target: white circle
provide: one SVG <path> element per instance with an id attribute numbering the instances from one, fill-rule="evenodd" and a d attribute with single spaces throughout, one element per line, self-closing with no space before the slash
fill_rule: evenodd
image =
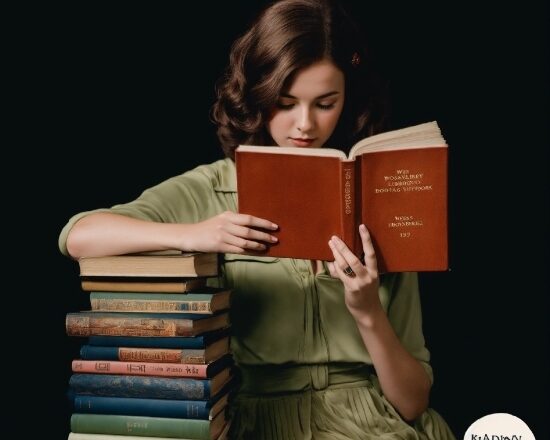
<path id="1" fill-rule="evenodd" d="M 469 427 L 464 436 L 464 440 L 535 440 L 535 436 L 525 422 L 519 418 L 510 414 L 504 413 L 494 413 L 480 418 Z"/>

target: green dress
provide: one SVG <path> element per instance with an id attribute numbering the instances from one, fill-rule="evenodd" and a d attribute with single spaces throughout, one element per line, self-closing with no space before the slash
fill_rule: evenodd
<path id="1" fill-rule="evenodd" d="M 405 422 L 383 396 L 369 356 L 353 319 L 345 306 L 341 281 L 331 277 L 325 264 L 323 272 L 315 274 L 309 261 L 303 260 L 225 254 L 222 266 L 222 281 L 233 290 L 231 316 L 233 335 L 231 343 L 232 351 L 242 377 L 242 385 L 233 403 L 232 437 L 252 439 L 455 439 L 444 420 L 430 408 L 412 424 Z M 66 242 L 67 234 L 76 221 L 91 212 L 106 211 L 151 221 L 175 223 L 196 223 L 228 210 L 237 211 L 236 173 L 234 163 L 228 158 L 177 176 L 147 190 L 137 200 L 107 209 L 80 213 L 71 218 L 60 234 L 59 247 L 67 255 Z M 423 335 L 417 277 L 415 273 L 383 275 L 379 293 L 381 302 L 396 333 L 404 347 L 422 364 L 432 381 L 433 376 Z"/>

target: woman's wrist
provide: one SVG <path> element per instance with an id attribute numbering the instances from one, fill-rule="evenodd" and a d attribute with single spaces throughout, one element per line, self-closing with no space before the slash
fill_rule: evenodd
<path id="1" fill-rule="evenodd" d="M 358 309 L 350 310 L 351 314 L 355 320 L 357 325 L 369 331 L 373 331 L 377 328 L 379 323 L 384 320 L 387 320 L 387 317 L 379 301 L 375 301 L 371 306 Z"/>
<path id="2" fill-rule="evenodd" d="M 176 249 L 189 252 L 197 250 L 193 248 L 191 238 L 192 234 L 190 230 L 193 226 L 190 224 L 166 223 L 161 225 L 162 229 L 158 237 L 163 249 Z"/>

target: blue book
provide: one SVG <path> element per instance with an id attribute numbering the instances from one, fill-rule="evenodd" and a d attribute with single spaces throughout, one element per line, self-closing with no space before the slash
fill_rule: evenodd
<path id="1" fill-rule="evenodd" d="M 75 395 L 72 400 L 74 412 L 79 413 L 87 413 L 121 415 L 127 415 L 195 419 L 210 420 L 227 406 L 229 393 L 222 390 L 219 394 L 212 399 L 208 400 L 177 400 L 157 399 L 114 397 L 87 395 Z"/>
<path id="2" fill-rule="evenodd" d="M 231 377 L 231 370 L 228 366 L 210 379 L 199 379 L 175 377 L 140 376 L 101 374 L 74 374 L 70 377 L 69 384 L 70 392 L 77 394 L 85 394 L 101 396 L 122 397 L 132 397 L 156 399 L 191 400 L 211 400 L 228 383 Z"/>
<path id="3" fill-rule="evenodd" d="M 142 337 L 120 336 L 90 336 L 88 340 L 89 345 L 97 346 L 120 347 L 137 347 L 168 348 L 197 349 L 204 348 L 223 337 L 229 335 L 230 329 L 227 327 L 222 329 L 206 333 L 192 337 Z"/>

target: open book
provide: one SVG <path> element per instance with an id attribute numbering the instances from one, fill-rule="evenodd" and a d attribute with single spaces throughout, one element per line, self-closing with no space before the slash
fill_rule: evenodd
<path id="1" fill-rule="evenodd" d="M 273 234 L 279 237 L 279 243 L 269 246 L 264 255 L 307 259 L 334 260 L 327 241 L 334 235 L 338 235 L 358 257 L 363 251 L 358 226 L 363 222 L 370 231 L 377 255 L 380 272 L 448 270 L 447 197 L 448 175 L 447 171 L 448 149 L 436 121 L 366 137 L 353 146 L 348 157 L 340 150 L 325 148 L 239 146 L 236 151 L 236 159 L 239 212 L 267 219 L 279 225 L 279 230 Z"/>

